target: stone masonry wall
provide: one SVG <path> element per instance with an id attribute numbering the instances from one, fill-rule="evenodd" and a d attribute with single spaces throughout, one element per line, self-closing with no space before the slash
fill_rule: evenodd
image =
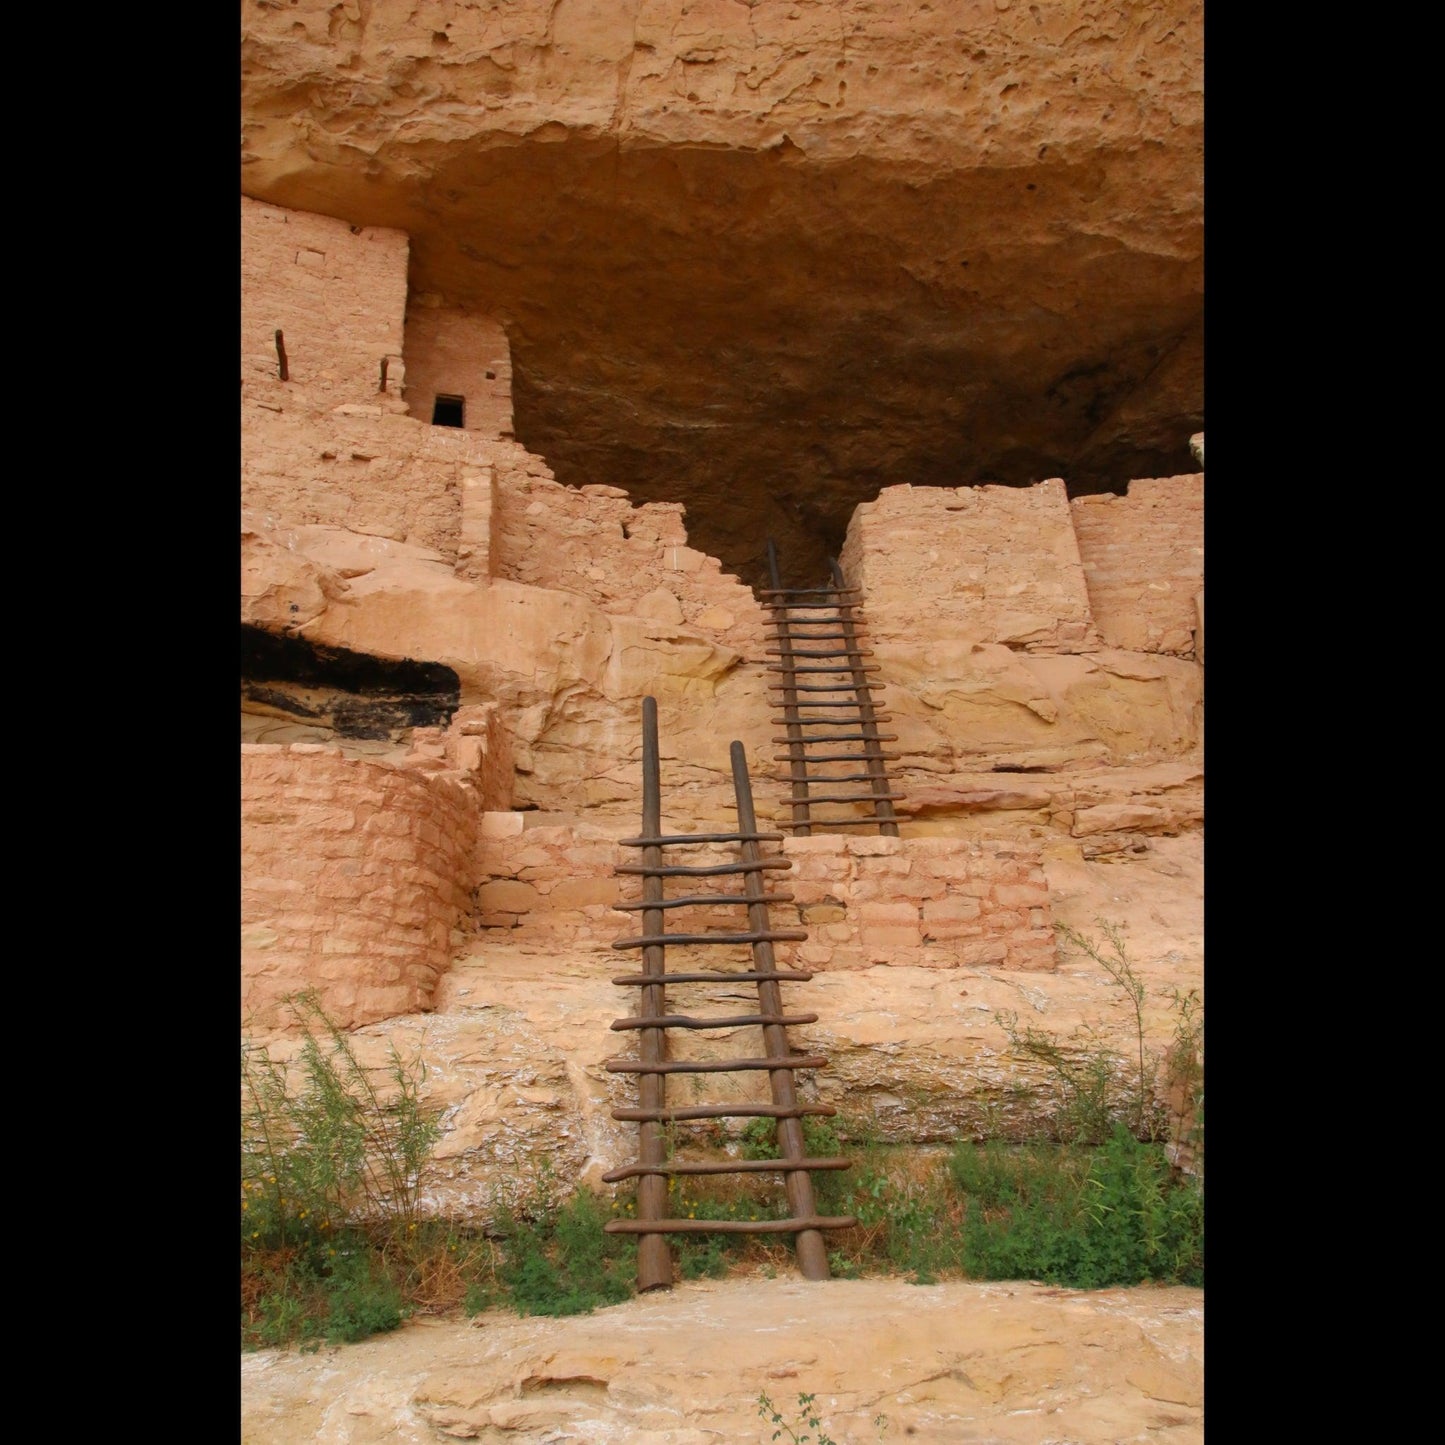
<path id="1" fill-rule="evenodd" d="M 819 836 L 787 838 L 782 849 L 796 864 L 790 873 L 777 875 L 780 887 L 796 896 L 793 906 L 776 905 L 771 915 L 780 927 L 793 926 L 792 912 L 813 936 L 796 947 L 796 963 L 813 969 L 863 968 L 876 963 L 937 967 L 989 965 L 1007 969 L 1048 972 L 1057 966 L 1048 889 L 1038 845 L 1021 840 L 985 842 L 943 837 L 903 838 Z"/>
<path id="2" fill-rule="evenodd" d="M 869 625 L 878 632 L 916 633 L 918 618 L 926 616 L 933 633 L 963 635 L 1020 650 L 1063 653 L 1087 651 L 1099 646 L 1064 482 L 1055 478 L 1027 488 L 995 486 L 948 488 L 885 487 L 875 502 L 861 504 L 855 511 L 839 562 L 849 583 L 862 588 Z"/>
<path id="3" fill-rule="evenodd" d="M 453 778 L 419 766 L 345 757 L 338 748 L 312 744 L 282 746 L 242 745 L 242 1014 L 251 1028 L 284 1023 L 282 1001 L 287 994 L 314 988 L 325 1011 L 345 1029 L 431 1007 L 438 977 L 449 965 L 457 931 L 468 918 L 477 812 L 476 797 Z"/>
<path id="4" fill-rule="evenodd" d="M 878 963 L 942 968 L 989 965 L 1013 970 L 1048 971 L 1057 967 L 1048 891 L 1038 845 L 1023 841 L 824 836 L 785 839 L 781 851 L 795 866 L 767 874 L 768 892 L 793 894 L 794 902 L 769 905 L 774 927 L 809 929 L 809 941 L 774 944 L 779 961 L 819 970 L 858 969 Z M 636 851 L 619 847 L 615 839 L 595 829 L 564 827 L 525 829 L 522 814 L 490 813 L 484 816 L 479 854 L 478 921 L 481 932 L 551 943 L 609 948 L 615 939 L 640 933 L 640 913 L 612 906 L 642 897 L 637 879 L 613 877 L 612 867 Z M 672 913 L 667 926 L 671 932 L 735 931 L 746 927 L 744 911 L 734 905 Z M 737 861 L 735 849 L 701 846 L 687 850 L 687 862 L 703 864 Z M 727 879 L 716 891 L 741 891 L 735 879 Z"/>
<path id="5" fill-rule="evenodd" d="M 511 440 L 511 360 L 505 333 L 494 320 L 438 308 L 421 296 L 407 309 L 408 238 L 400 231 L 352 226 L 323 216 L 242 200 L 242 501 L 266 530 L 328 525 L 432 549 L 474 581 L 490 575 L 491 510 L 496 476 L 546 467 Z M 431 425 L 431 401 L 436 390 L 467 396 L 465 429 Z M 280 381 L 274 332 L 283 331 L 290 380 Z M 410 417 L 406 396 L 428 394 Z M 386 391 L 381 390 L 381 360 L 387 360 Z"/>
<path id="6" fill-rule="evenodd" d="M 1121 649 L 1194 657 L 1200 624 L 1196 601 L 1203 588 L 1203 530 L 1204 474 L 1130 481 L 1126 497 L 1109 494 L 1076 498 L 1070 503 L 1094 618 L 1107 644 Z"/>
<path id="7" fill-rule="evenodd" d="M 464 429 L 494 436 L 511 436 L 513 423 L 511 356 L 506 334 L 500 323 L 487 317 L 440 307 L 435 296 L 415 296 L 407 307 L 405 336 L 406 374 L 405 399 L 410 416 L 431 425 L 437 394 L 464 397 Z"/>
<path id="8" fill-rule="evenodd" d="M 486 468 L 493 456 L 486 439 L 456 429 L 433 427 L 402 416 L 310 413 L 290 410 L 279 414 L 257 404 L 242 407 L 242 502 L 272 530 L 309 525 L 332 526 L 432 549 L 451 564 L 458 560 L 463 494 L 485 488 Z"/>

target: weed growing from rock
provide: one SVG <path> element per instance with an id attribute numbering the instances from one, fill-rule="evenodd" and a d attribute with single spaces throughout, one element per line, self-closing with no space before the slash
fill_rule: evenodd
<path id="1" fill-rule="evenodd" d="M 774 1426 L 770 1438 L 773 1442 L 786 1439 L 792 1445 L 838 1445 L 824 1428 L 821 1413 L 816 1405 L 816 1394 L 801 1392 L 797 1396 L 797 1415 L 792 1418 L 787 1417 L 765 1392 L 760 1392 L 757 1398 L 758 1415 L 768 1424 Z M 880 1413 L 873 1418 L 878 1441 L 883 1441 L 887 1428 L 887 1417 Z"/>
<path id="2" fill-rule="evenodd" d="M 439 1123 L 420 1103 L 425 1067 L 391 1050 L 386 1097 L 356 1055 L 351 1042 L 310 993 L 288 1001 L 304 1037 L 292 1071 L 262 1044 L 242 1037 L 241 1192 L 242 1340 L 250 1345 L 353 1341 L 397 1326 L 408 1309 L 397 1276 L 416 1255 L 419 1195 L 424 1172 L 440 1132 Z"/>
<path id="3" fill-rule="evenodd" d="M 295 996 L 288 1004 L 304 1035 L 299 1057 L 299 1080 L 262 1045 L 243 1037 L 241 1055 L 242 1107 L 241 1156 L 243 1210 L 253 1239 L 282 1243 L 297 1241 L 314 1229 L 358 1226 L 393 1234 L 414 1229 L 423 1175 L 440 1134 L 439 1121 L 420 1101 L 426 1072 L 420 1057 L 407 1061 L 392 1047 L 387 1073 L 392 1086 L 384 1100 L 370 1072 L 359 1061 L 350 1040 L 310 993 Z"/>
<path id="4" fill-rule="evenodd" d="M 1055 1138 L 1066 1143 L 1103 1144 L 1121 1123 L 1138 1139 L 1159 1142 L 1180 1126 L 1179 1108 L 1170 1109 L 1169 1093 L 1179 1097 L 1181 1083 L 1192 1100 L 1202 1098 L 1202 1016 L 1197 991 L 1170 993 L 1176 1021 L 1170 1042 L 1162 1048 L 1148 1040 L 1144 1012 L 1147 990 L 1128 954 L 1119 924 L 1096 920 L 1103 939 L 1092 938 L 1062 924 L 1055 927 L 1064 945 L 1099 965 L 1116 985 L 1133 1014 L 1129 1053 L 1121 1054 L 1104 1041 L 1095 1027 L 1086 1026 L 1062 1037 L 1031 1025 L 1021 1027 L 1016 1011 L 1001 1011 L 995 1016 L 1017 1054 L 1042 1066 L 1053 1094 L 1052 1120 Z"/>

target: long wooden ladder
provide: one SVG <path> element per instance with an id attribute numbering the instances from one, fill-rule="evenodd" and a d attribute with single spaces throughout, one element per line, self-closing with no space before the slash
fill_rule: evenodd
<path id="1" fill-rule="evenodd" d="M 606 1232 L 639 1234 L 638 1283 L 641 1291 L 672 1285 L 672 1254 L 665 1235 L 677 1233 L 793 1233 L 800 1272 L 811 1281 L 830 1277 L 822 1231 L 855 1226 L 857 1218 L 818 1216 L 810 1173 L 851 1167 L 846 1157 L 807 1158 L 801 1121 L 804 1116 L 836 1114 L 834 1107 L 799 1103 L 793 1071 L 825 1067 L 826 1057 L 792 1052 L 786 1028 L 817 1021 L 817 1014 L 785 1014 L 779 984 L 811 980 L 811 971 L 779 969 L 774 957 L 773 942 L 807 939 L 807 930 L 771 927 L 768 904 L 790 901 L 793 895 L 766 892 L 764 872 L 791 869 L 791 859 L 762 856 L 761 843 L 782 841 L 782 833 L 758 832 L 744 748 L 735 740 L 730 749 L 738 819 L 736 833 L 662 834 L 656 700 L 650 696 L 643 701 L 643 812 L 641 837 L 620 840 L 623 846 L 641 849 L 641 863 L 620 865 L 616 873 L 641 876 L 643 899 L 618 905 L 623 910 L 642 912 L 642 935 L 615 940 L 613 948 L 642 950 L 642 973 L 613 978 L 614 985 L 639 989 L 637 1014 L 614 1022 L 611 1028 L 638 1034 L 637 1058 L 607 1060 L 609 1072 L 638 1074 L 640 1107 L 613 1109 L 612 1118 L 640 1123 L 639 1161 L 603 1175 L 608 1184 L 638 1178 L 637 1218 L 608 1221 Z M 702 1220 L 667 1217 L 667 1180 L 675 1176 L 782 1172 L 790 1217 L 771 1220 Z M 729 1117 L 774 1119 L 778 1159 L 681 1161 L 667 1158 L 667 1124 Z M 665 1083 L 671 1074 L 712 1074 L 761 1070 L 768 1072 L 772 1102 L 668 1106 Z M 668 1012 L 667 983 L 756 983 L 759 1012 L 725 1017 L 698 1017 Z M 667 1030 L 732 1029 L 752 1025 L 762 1028 L 763 1055 L 714 1061 L 669 1060 Z M 667 946 L 751 947 L 751 969 L 666 973 Z M 674 909 L 745 907 L 748 929 L 728 932 L 667 932 L 666 918 Z M 664 849 L 723 843 L 739 844 L 739 861 L 713 865 L 664 864 Z M 743 890 L 665 897 L 665 880 L 740 875 Z"/>
<path id="2" fill-rule="evenodd" d="M 877 724 L 892 720 L 874 697 L 880 685 L 868 677 L 880 668 L 864 661 L 875 654 L 863 642 L 857 589 L 848 588 L 836 560 L 830 559 L 831 586 L 820 588 L 781 588 L 775 545 L 770 537 L 767 545 L 771 587 L 761 593 L 775 629 L 768 655 L 778 658 L 767 670 L 781 675 L 770 702 L 785 733 L 771 740 L 789 749 L 773 761 L 789 763 L 791 821 L 778 823 L 798 836 L 810 836 L 814 827 L 877 827 L 882 836 L 900 836 L 894 804 L 907 796 L 893 791 L 886 765 L 901 755 L 883 751 L 882 743 L 897 740 L 897 735 L 880 733 Z M 857 807 L 867 806 L 868 813 L 814 814 L 818 805 Z M 836 764 L 864 765 L 863 772 L 835 772 Z M 861 792 L 853 785 L 867 782 L 869 791 Z"/>

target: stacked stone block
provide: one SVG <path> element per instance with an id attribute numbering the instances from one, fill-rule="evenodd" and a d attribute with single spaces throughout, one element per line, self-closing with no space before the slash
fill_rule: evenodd
<path id="1" fill-rule="evenodd" d="M 778 959 L 814 969 L 864 968 L 878 963 L 932 967 L 989 966 L 1039 972 L 1057 967 L 1047 887 L 1038 847 L 1021 841 L 980 842 L 946 838 L 820 837 L 786 839 L 782 851 L 795 862 L 792 871 L 769 875 L 769 890 L 794 894 L 794 902 L 769 906 L 777 927 L 806 927 L 809 941 L 774 945 Z M 523 814 L 489 813 L 483 818 L 477 899 L 481 931 L 572 946 L 609 947 L 614 938 L 637 931 L 638 915 L 613 910 L 612 903 L 641 895 L 611 871 L 624 852 L 614 839 L 594 829 L 563 827 L 524 828 Z M 672 932 L 730 931 L 740 927 L 741 910 L 727 907 L 669 917 Z M 700 847 L 688 851 L 689 863 L 736 861 L 736 849 Z"/>
<path id="2" fill-rule="evenodd" d="M 1044 972 L 1057 966 L 1047 883 L 1038 846 L 1019 840 L 984 842 L 950 838 L 844 837 L 825 835 L 786 840 L 784 851 L 796 864 L 787 877 L 798 921 L 812 933 L 809 941 L 796 946 L 796 961 L 813 969 L 861 968 L 880 963 L 931 967 L 986 966 Z M 775 916 L 789 927 L 788 909 L 780 906 Z"/>
<path id="3" fill-rule="evenodd" d="M 991 486 L 949 488 L 897 486 L 884 489 L 876 501 L 862 504 L 855 511 L 840 560 L 849 584 L 861 587 L 871 635 L 916 637 L 919 617 L 928 616 L 930 633 L 962 635 L 1024 651 L 1067 653 L 1093 650 L 1100 642 L 1090 614 L 1089 597 L 1063 480 L 1054 479 L 1026 488 Z"/>
<path id="4" fill-rule="evenodd" d="M 280 208 L 243 197 L 241 221 L 242 279 L 242 395 L 277 405 L 300 405 L 327 411 L 343 405 L 404 411 L 401 390 L 409 241 L 403 231 L 377 227 L 354 227 L 329 217 Z M 282 331 L 290 379 L 281 382 L 275 332 Z M 388 360 L 388 393 L 380 392 L 381 360 Z"/>

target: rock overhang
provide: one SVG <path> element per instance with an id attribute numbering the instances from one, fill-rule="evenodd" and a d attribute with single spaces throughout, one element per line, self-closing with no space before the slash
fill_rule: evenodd
<path id="1" fill-rule="evenodd" d="M 245 190 L 264 199 L 409 233 L 412 289 L 501 319 L 514 351 L 516 435 L 567 483 L 620 485 L 636 500 L 684 501 L 693 543 L 754 584 L 762 579 L 764 537 L 776 536 L 790 580 L 813 579 L 840 544 L 853 507 L 892 484 L 1026 483 L 1063 475 L 1073 493 L 1121 489 L 1129 478 L 1190 470 L 1187 438 L 1202 428 L 1202 55 L 1198 5 L 1176 4 L 1143 18 L 1119 6 L 1005 11 L 674 3 L 512 8 L 508 29 L 484 6 L 432 30 L 358 9 L 318 28 L 318 7 L 307 1 L 248 24 Z"/>

